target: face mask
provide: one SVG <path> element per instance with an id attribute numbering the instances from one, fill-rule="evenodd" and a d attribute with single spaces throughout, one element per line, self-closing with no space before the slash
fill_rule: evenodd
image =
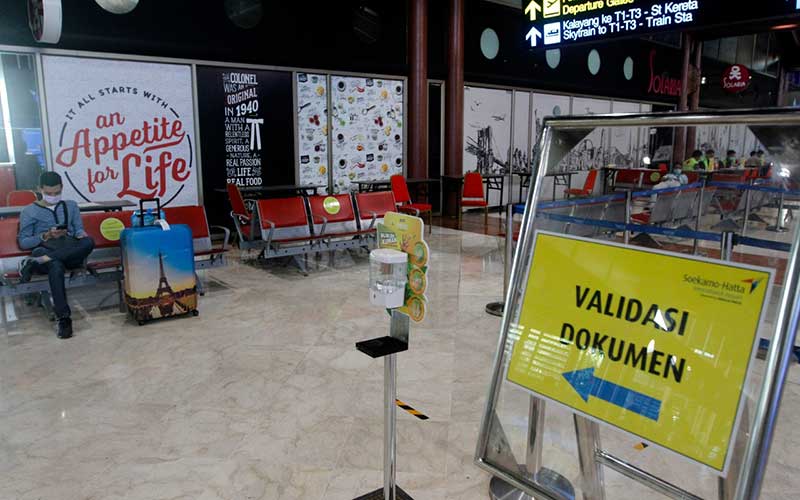
<path id="1" fill-rule="evenodd" d="M 682 170 L 681 169 L 677 169 L 675 170 L 674 171 L 675 175 L 680 175 L 682 174 Z"/>
<path id="2" fill-rule="evenodd" d="M 49 205 L 53 205 L 58 204 L 61 200 L 61 195 L 49 195 L 43 194 L 42 196 L 44 201 Z"/>

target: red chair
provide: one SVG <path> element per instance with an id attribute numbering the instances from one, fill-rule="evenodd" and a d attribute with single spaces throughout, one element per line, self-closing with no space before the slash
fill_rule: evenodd
<path id="1" fill-rule="evenodd" d="M 247 204 L 244 199 L 238 186 L 230 183 L 227 186 L 227 191 L 232 208 L 231 215 L 235 225 L 241 246 L 241 242 L 251 242 L 254 238 L 256 219 L 253 210 L 248 208 Z"/>
<path id="2" fill-rule="evenodd" d="M 316 195 L 308 198 L 315 238 L 351 237 L 360 235 L 351 196 L 347 194 L 340 194 L 336 195 Z M 336 204 L 325 204 L 335 200 Z"/>
<path id="3" fill-rule="evenodd" d="M 15 190 L 8 193 L 6 200 L 6 206 L 26 206 L 30 204 L 35 202 L 37 198 L 36 194 L 32 191 L 28 190 Z"/>
<path id="4" fill-rule="evenodd" d="M 570 196 L 587 197 L 591 196 L 595 186 L 598 172 L 597 168 L 589 171 L 583 187 L 579 189 L 575 188 L 565 190 L 565 195 L 568 199 Z"/>
<path id="5" fill-rule="evenodd" d="M 396 205 L 393 193 L 390 191 L 376 191 L 378 192 L 358 193 L 355 196 L 357 208 L 360 220 L 360 228 L 363 230 L 371 230 L 376 228 L 378 223 L 382 223 L 385 213 L 396 210 Z"/>
<path id="6" fill-rule="evenodd" d="M 483 179 L 479 172 L 469 172 L 464 177 L 463 193 L 461 203 L 461 207 L 480 207 L 484 208 L 484 223 L 488 226 L 488 203 L 484 194 Z M 459 228 L 461 227 L 462 217 L 462 213 L 459 209 Z"/>
<path id="7" fill-rule="evenodd" d="M 0 204 L 7 199 L 9 193 L 10 193 L 16 189 L 16 180 L 14 167 L 0 167 Z"/>
<path id="8" fill-rule="evenodd" d="M 413 203 L 404 177 L 401 175 L 393 175 L 390 179 L 393 194 L 398 205 L 397 209 L 401 212 L 408 213 L 417 216 L 427 213 L 428 225 L 430 232 L 432 209 L 432 205 L 421 203 Z"/>

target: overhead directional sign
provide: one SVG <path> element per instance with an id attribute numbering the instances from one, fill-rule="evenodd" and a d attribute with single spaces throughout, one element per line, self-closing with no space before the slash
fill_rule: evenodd
<path id="1" fill-rule="evenodd" d="M 800 0 L 761 0 L 757 2 L 734 2 L 724 0 L 531 0 L 525 8 L 524 13 L 537 29 L 545 33 L 544 44 L 534 44 L 536 38 L 525 36 L 531 40 L 531 46 L 549 48 L 570 44 L 585 43 L 618 38 L 640 36 L 655 32 L 694 30 L 736 24 L 757 23 L 773 19 L 777 20 L 800 16 Z M 547 38 L 548 31 L 552 36 Z"/>
<path id="2" fill-rule="evenodd" d="M 754 356 L 758 328 L 766 307 L 772 276 L 766 269 L 638 249 L 614 244 L 538 231 L 518 324 L 513 324 L 508 336 L 518 338 L 514 344 L 506 379 L 542 397 L 547 398 L 724 473 L 729 460 L 749 365 Z"/>
<path id="3" fill-rule="evenodd" d="M 530 29 L 526 36 L 526 39 L 530 39 L 530 42 L 532 47 L 536 47 L 537 46 L 537 42 L 542 36 L 542 34 L 535 26 Z"/>
<path id="4" fill-rule="evenodd" d="M 531 0 L 525 10 L 525 14 L 530 14 L 530 20 L 535 21 L 537 17 L 537 11 L 541 11 L 542 9 L 537 0 Z M 800 2 L 800 0 L 796 1 Z"/>

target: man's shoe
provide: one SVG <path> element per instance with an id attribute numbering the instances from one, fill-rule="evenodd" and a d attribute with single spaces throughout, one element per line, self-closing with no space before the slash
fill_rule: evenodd
<path id="1" fill-rule="evenodd" d="M 32 277 L 34 265 L 37 264 L 35 260 L 31 258 L 24 258 L 20 263 L 18 271 L 20 276 L 20 283 L 26 283 L 30 281 Z"/>
<path id="2" fill-rule="evenodd" d="M 72 337 L 73 333 L 72 322 L 70 318 L 62 318 L 58 320 L 57 337 L 60 339 L 67 339 Z"/>

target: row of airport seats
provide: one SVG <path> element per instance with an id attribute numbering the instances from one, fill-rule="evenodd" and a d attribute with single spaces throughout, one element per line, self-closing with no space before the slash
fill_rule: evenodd
<path id="1" fill-rule="evenodd" d="M 369 248 L 375 241 L 377 224 L 382 223 L 385 213 L 397 210 L 392 191 L 329 195 L 300 196 L 285 198 L 245 200 L 236 186 L 228 185 L 228 192 L 232 208 L 231 215 L 238 235 L 240 250 L 259 250 L 259 257 L 266 259 L 291 257 L 304 273 L 306 264 L 299 259 L 313 253 L 343 249 Z"/>
<path id="2" fill-rule="evenodd" d="M 647 210 L 631 215 L 631 222 L 641 224 L 676 226 L 687 222 L 697 217 L 699 212 L 701 216 L 707 214 L 715 195 L 716 188 L 685 187 L 663 189 L 655 195 L 650 194 L 633 198 L 634 203 L 643 202 L 649 206 Z"/>
<path id="3" fill-rule="evenodd" d="M 706 214 L 714 198 L 715 188 L 702 189 L 696 185 L 685 186 L 654 191 L 644 191 L 634 194 L 631 208 L 640 207 L 640 211 L 631 214 L 630 221 L 626 221 L 626 198 L 620 194 L 594 198 L 541 204 L 534 225 L 538 229 L 585 237 L 594 237 L 616 233 L 620 229 L 591 223 L 595 221 L 622 224 L 630 223 L 644 225 L 669 226 L 673 227 L 688 223 L 696 217 L 698 213 Z M 589 224 L 584 224 L 559 218 L 550 218 L 549 213 L 585 220 Z"/>
<path id="4" fill-rule="evenodd" d="M 102 282 L 116 282 L 121 305 L 123 272 L 119 236 L 114 232 L 100 230 L 108 219 L 116 219 L 125 227 L 131 227 L 132 211 L 81 212 L 84 228 L 95 243 L 95 248 L 81 268 L 68 271 L 66 283 L 67 288 L 76 288 L 95 285 Z M 0 218 L 0 297 L 3 307 L 3 320 L 14 316 L 8 312 L 9 302 L 5 299 L 32 294 L 39 295 L 43 306 L 49 307 L 49 286 L 46 276 L 36 276 L 29 283 L 20 283 L 18 269 L 20 261 L 31 253 L 18 247 L 17 239 L 20 220 L 16 217 Z M 204 270 L 225 265 L 225 255 L 229 248 L 230 230 L 219 226 L 209 226 L 204 206 L 164 207 L 166 221 L 171 224 L 187 224 L 192 231 L 196 270 Z M 211 238 L 216 232 L 222 237 L 222 246 L 215 245 Z M 199 292 L 204 293 L 202 281 L 198 279 Z"/>

